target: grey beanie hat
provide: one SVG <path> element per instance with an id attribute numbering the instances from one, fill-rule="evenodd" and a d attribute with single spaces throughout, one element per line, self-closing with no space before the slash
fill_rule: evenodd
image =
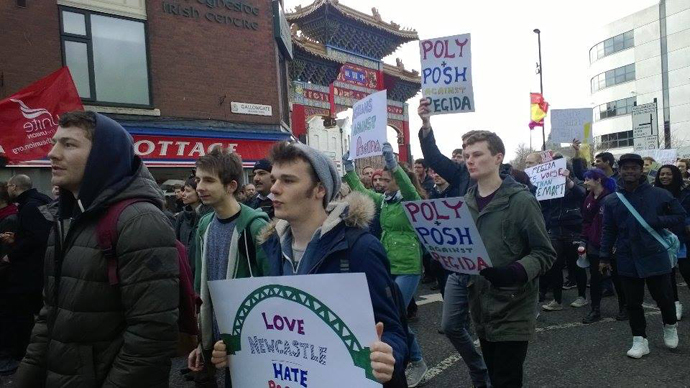
<path id="1" fill-rule="evenodd" d="M 323 153 L 307 145 L 296 142 L 291 144 L 302 151 L 308 159 L 318 178 L 325 188 L 326 192 L 325 200 L 327 204 L 334 199 L 340 190 L 341 182 L 340 176 L 334 162 Z"/>

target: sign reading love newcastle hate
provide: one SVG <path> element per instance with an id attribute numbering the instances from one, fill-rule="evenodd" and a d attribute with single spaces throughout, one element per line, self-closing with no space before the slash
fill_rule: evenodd
<path id="1" fill-rule="evenodd" d="M 422 91 L 424 96 L 430 100 L 430 115 L 453 113 L 474 112 L 475 107 L 474 100 L 472 82 L 471 49 L 471 38 L 469 33 L 455 36 L 424 40 L 420 41 L 420 48 L 422 75 Z"/>
<path id="2" fill-rule="evenodd" d="M 382 387 L 373 376 L 370 359 L 370 347 L 377 338 L 372 306 L 365 275 L 360 273 L 249 278 L 208 282 L 222 340 L 228 348 L 233 388 L 253 388 L 258 387 L 277 388 L 360 387 L 365 388 Z M 342 290 L 347 290 L 348 298 L 342 298 Z"/>
<path id="3" fill-rule="evenodd" d="M 432 256 L 436 260 L 448 271 L 470 274 L 478 274 L 482 269 L 493 266 L 472 217 L 467 208 L 463 197 L 403 202 L 405 211 L 420 240 Z"/>
<path id="4" fill-rule="evenodd" d="M 350 140 L 351 144 L 350 158 L 354 160 L 366 157 L 382 155 L 382 147 L 387 138 L 387 91 L 383 90 L 372 94 L 356 102 L 353 106 L 353 115 Z"/>

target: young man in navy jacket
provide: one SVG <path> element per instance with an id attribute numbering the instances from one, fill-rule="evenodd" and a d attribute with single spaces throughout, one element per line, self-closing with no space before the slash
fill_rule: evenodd
<path id="1" fill-rule="evenodd" d="M 664 228 L 671 228 L 685 222 L 686 212 L 668 190 L 651 186 L 642 172 L 643 160 L 639 154 L 623 154 L 619 161 L 620 180 L 617 194 L 609 195 L 604 204 L 603 227 L 600 251 L 601 257 L 600 268 L 610 270 L 610 255 L 615 243 L 618 271 L 625 294 L 633 338 L 633 345 L 626 355 L 632 358 L 640 358 L 650 352 L 646 335 L 646 322 L 642 305 L 645 282 L 649 292 L 660 308 L 664 325 L 664 341 L 666 346 L 672 349 L 678 347 L 677 322 L 671 284 L 671 274 L 672 266 L 667 250 L 644 228 L 617 195 L 622 195 L 640 215 L 648 225 L 661 235 Z"/>
<path id="2" fill-rule="evenodd" d="M 392 295 L 395 286 L 390 274 L 388 259 L 381 243 L 368 232 L 368 226 L 374 213 L 374 204 L 369 199 L 356 193 L 350 194 L 344 202 L 328 204 L 334 199 L 340 188 L 340 177 L 333 162 L 322 153 L 303 144 L 282 142 L 275 145 L 271 151 L 272 177 L 276 180 L 271 189 L 276 219 L 264 231 L 260 239 L 270 267 L 268 276 L 278 276 L 335 273 L 343 272 L 341 267 L 345 262 L 349 267 L 348 272 L 361 272 L 366 274 L 379 340 L 371 345 L 371 363 L 374 375 L 385 387 L 405 387 L 404 360 L 407 351 L 407 337 L 399 318 L 399 313 Z M 223 342 L 217 342 L 212 361 L 218 369 L 228 362 Z"/>

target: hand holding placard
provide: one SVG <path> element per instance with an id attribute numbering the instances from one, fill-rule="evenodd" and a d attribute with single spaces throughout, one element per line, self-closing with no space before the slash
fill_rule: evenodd
<path id="1" fill-rule="evenodd" d="M 376 323 L 376 331 L 378 340 L 373 343 L 370 348 L 371 352 L 370 357 L 373 374 L 379 383 L 385 383 L 391 380 L 394 371 L 395 359 L 393 355 L 393 351 L 391 346 L 382 341 L 382 337 L 384 326 L 382 322 Z"/>

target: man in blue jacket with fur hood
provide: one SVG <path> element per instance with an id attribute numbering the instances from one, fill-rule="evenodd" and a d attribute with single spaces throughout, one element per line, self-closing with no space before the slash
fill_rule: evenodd
<path id="1" fill-rule="evenodd" d="M 407 340 L 394 299 L 395 285 L 390 275 L 388 259 L 381 243 L 366 229 L 374 213 L 373 202 L 355 193 L 349 195 L 344 203 L 328 203 L 334 199 L 340 188 L 340 178 L 333 162 L 322 153 L 303 144 L 282 142 L 275 145 L 271 151 L 272 173 L 275 182 L 271 189 L 276 220 L 265 229 L 261 237 L 269 266 L 269 276 L 297 275 L 354 272 L 365 272 L 369 288 L 379 340 L 371 345 L 371 364 L 375 378 L 386 387 L 405 387 L 404 360 L 407 351 Z M 217 342 L 212 361 L 217 367 L 224 367 L 228 361 L 223 342 Z"/>

